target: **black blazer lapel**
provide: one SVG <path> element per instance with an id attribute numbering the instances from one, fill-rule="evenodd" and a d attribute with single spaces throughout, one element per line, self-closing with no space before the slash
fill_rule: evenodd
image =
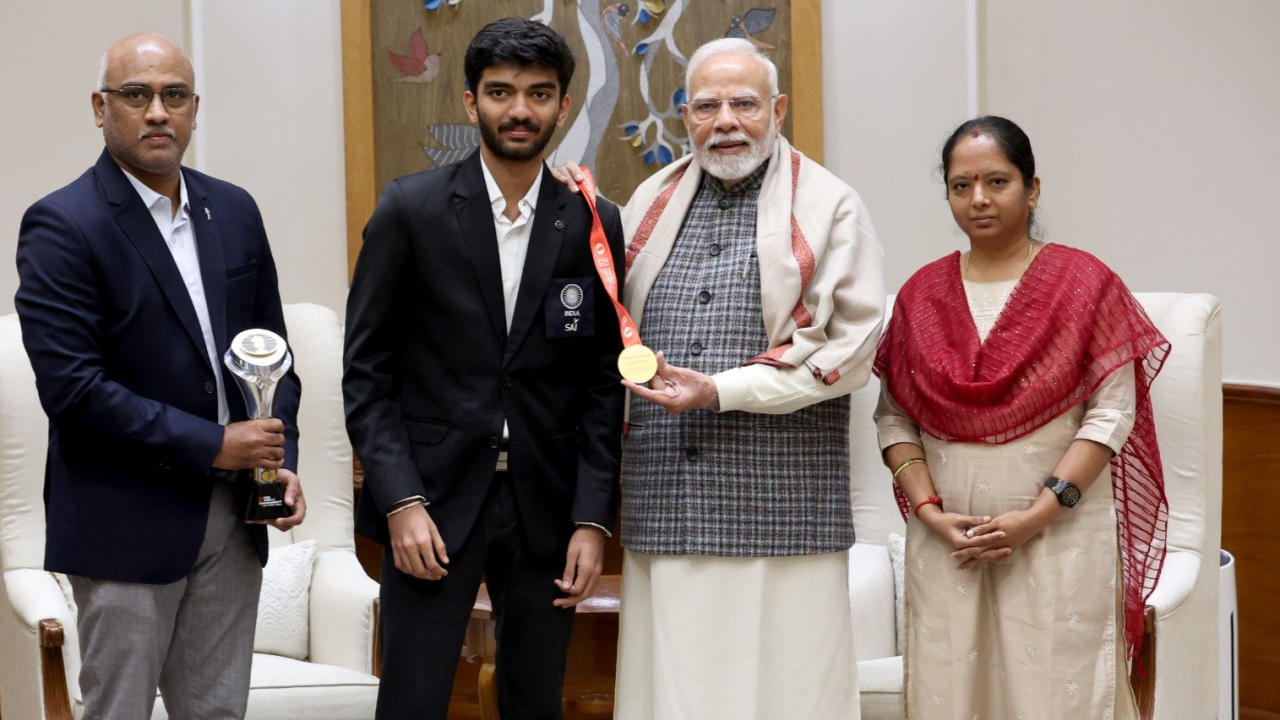
<path id="1" fill-rule="evenodd" d="M 194 307 L 173 257 L 148 210 L 120 168 L 105 150 L 94 169 L 100 181 L 107 201 L 111 207 L 117 224 L 147 265 L 166 299 L 180 320 L 188 336 L 198 350 L 201 358 L 205 357 L 207 352 Z"/>
<path id="2" fill-rule="evenodd" d="M 532 325 L 555 267 L 564 238 L 564 222 L 562 218 L 569 196 L 568 190 L 544 167 L 542 173 L 542 181 L 525 261 L 504 359 L 504 365 L 511 360 Z"/>
<path id="3" fill-rule="evenodd" d="M 500 264 L 492 209 L 480 164 L 480 157 L 478 149 L 458 167 L 454 195 L 454 209 L 460 232 L 460 238 L 474 267 L 482 297 L 493 329 L 501 341 L 507 340 L 505 308 Z"/>
<path id="4" fill-rule="evenodd" d="M 222 235 L 216 221 L 217 213 L 213 211 L 206 189 L 198 179 L 188 174 L 186 178 L 190 206 L 189 210 L 194 231 L 202 279 L 216 353 L 218 348 L 229 343 L 230 338 L 226 337 L 226 266 Z"/>

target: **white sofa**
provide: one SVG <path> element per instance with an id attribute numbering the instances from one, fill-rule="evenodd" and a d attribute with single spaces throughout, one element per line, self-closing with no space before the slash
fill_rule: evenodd
<path id="1" fill-rule="evenodd" d="M 1167 555 L 1160 582 L 1147 603 L 1156 623 L 1150 641 L 1154 646 L 1154 687 L 1148 679 L 1136 681 L 1143 717 L 1161 720 L 1205 720 L 1216 717 L 1218 705 L 1218 554 L 1221 539 L 1222 463 L 1221 334 L 1219 301 L 1208 294 L 1138 293 L 1137 298 L 1173 347 L 1152 392 L 1170 511 Z M 851 434 L 854 520 L 857 540 L 850 555 L 850 584 L 863 720 L 902 719 L 902 661 L 895 638 L 894 576 L 887 546 L 889 533 L 903 534 L 904 526 L 893 498 L 889 476 L 880 459 L 871 417 L 880 388 L 876 378 L 853 396 Z"/>
<path id="2" fill-rule="evenodd" d="M 285 305 L 285 313 L 296 369 L 304 386 L 299 421 L 301 439 L 299 469 L 308 503 L 307 521 L 286 534 L 270 528 L 273 558 L 279 547 L 314 539 L 315 557 L 309 587 L 307 637 L 293 639 L 307 649 L 303 660 L 258 652 L 253 659 L 248 718 L 307 718 L 311 720 L 352 720 L 372 718 L 378 680 L 374 675 L 377 584 L 362 571 L 354 552 L 352 500 L 352 455 L 345 431 L 341 386 L 342 329 L 334 312 L 314 304 Z M 0 596 L 0 712 L 6 720 L 79 717 L 82 708 L 77 680 L 80 664 L 73 612 L 55 576 L 43 570 L 44 526 L 42 490 L 48 426 L 34 390 L 34 377 L 22 347 L 16 315 L 0 316 L 0 559 L 3 569 L 3 590 Z M 157 702 L 152 720 L 168 718 L 162 703 Z"/>

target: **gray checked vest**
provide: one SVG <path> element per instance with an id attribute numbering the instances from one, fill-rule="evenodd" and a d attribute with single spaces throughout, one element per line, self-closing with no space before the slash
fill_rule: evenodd
<path id="1" fill-rule="evenodd" d="M 805 555 L 845 550 L 854 541 L 849 490 L 849 397 L 830 399 L 785 415 L 697 410 L 673 416 L 657 405 L 633 397 L 623 460 L 622 545 L 640 553 L 762 557 Z M 756 202 L 767 165 L 729 189 L 706 173 L 672 250 L 645 303 L 640 331 L 646 345 L 665 352 L 667 362 L 710 374 L 736 367 L 769 348 L 763 323 L 756 243 Z"/>

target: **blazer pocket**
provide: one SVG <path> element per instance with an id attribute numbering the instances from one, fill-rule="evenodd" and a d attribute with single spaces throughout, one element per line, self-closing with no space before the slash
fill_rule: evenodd
<path id="1" fill-rule="evenodd" d="M 225 274 L 225 279 L 228 281 L 236 280 L 249 275 L 256 273 L 259 264 L 256 259 L 247 263 L 228 268 Z"/>
<path id="2" fill-rule="evenodd" d="M 408 438 L 412 443 L 431 445 L 440 443 L 446 436 L 451 429 L 447 426 L 442 424 L 412 420 L 405 420 L 405 425 Z"/>

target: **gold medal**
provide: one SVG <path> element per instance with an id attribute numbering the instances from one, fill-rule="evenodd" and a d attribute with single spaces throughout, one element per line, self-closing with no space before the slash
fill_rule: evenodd
<path id="1" fill-rule="evenodd" d="M 656 374 L 658 365 L 655 353 L 646 346 L 639 344 L 626 346 L 618 356 L 618 368 L 623 378 L 634 383 L 641 384 L 648 382 Z"/>

